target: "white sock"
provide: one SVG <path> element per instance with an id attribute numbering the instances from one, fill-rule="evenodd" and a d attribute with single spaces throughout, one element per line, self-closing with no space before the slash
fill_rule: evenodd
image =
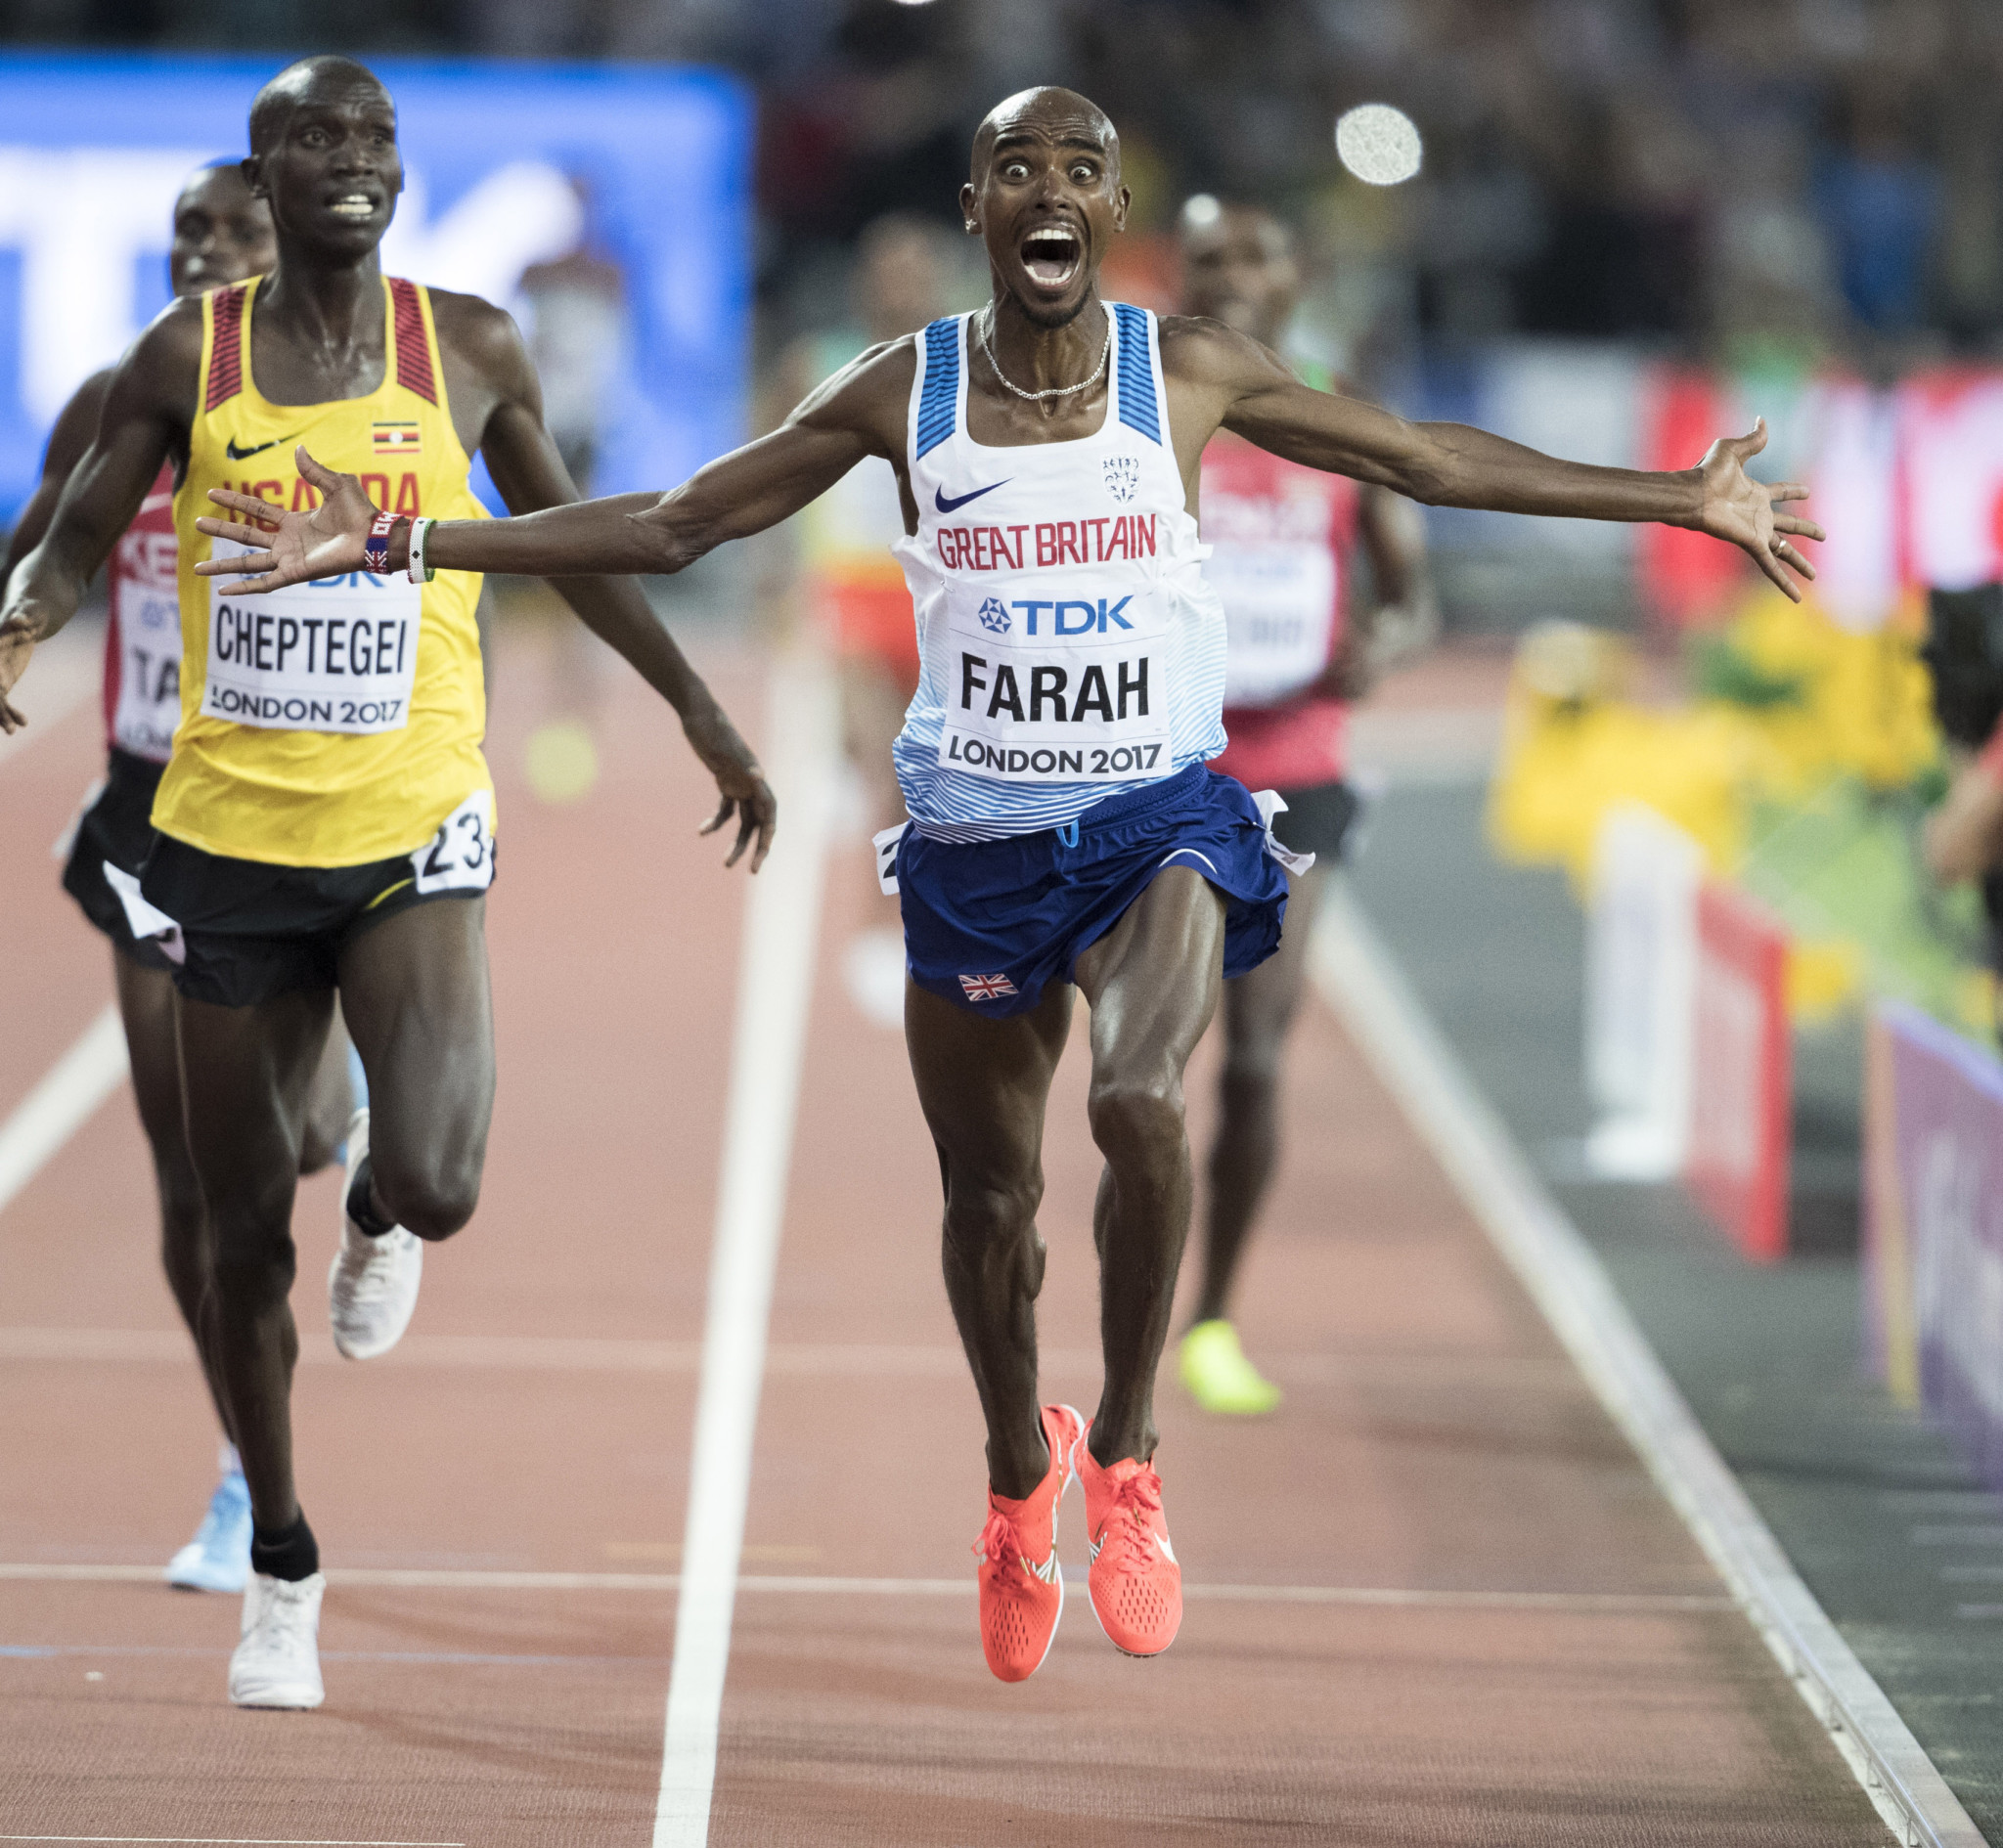
<path id="1" fill-rule="evenodd" d="M 242 1474 L 242 1465 L 240 1456 L 235 1444 L 225 1439 L 220 1445 L 218 1457 L 219 1473 L 225 1476 Z"/>

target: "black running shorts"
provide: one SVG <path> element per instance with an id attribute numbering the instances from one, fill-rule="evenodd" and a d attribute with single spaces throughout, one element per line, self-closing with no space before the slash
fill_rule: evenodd
<path id="1" fill-rule="evenodd" d="M 123 903 L 105 873 L 106 862 L 136 879 L 155 839 L 150 816 L 163 766 L 113 747 L 110 753 L 106 779 L 78 817 L 62 877 L 63 887 L 77 902 L 90 922 L 122 953 L 144 967 L 165 971 L 172 966 L 157 941 L 134 938 Z"/>
<path id="2" fill-rule="evenodd" d="M 171 973 L 183 997 L 221 1006 L 250 1006 L 293 990 L 334 988 L 342 949 L 365 931 L 404 911 L 438 899 L 480 899 L 492 879 L 495 843 L 485 839 L 483 877 L 423 890 L 420 875 L 426 850 L 366 864 L 334 868 L 292 867 L 213 855 L 160 834 L 142 873 L 145 901 L 178 925 L 182 957 Z"/>
<path id="3" fill-rule="evenodd" d="M 1362 803 L 1349 783 L 1339 780 L 1306 787 L 1281 789 L 1277 791 L 1288 808 L 1272 817 L 1273 836 L 1291 852 L 1316 855 L 1319 866 L 1328 870 L 1340 862 Z"/>

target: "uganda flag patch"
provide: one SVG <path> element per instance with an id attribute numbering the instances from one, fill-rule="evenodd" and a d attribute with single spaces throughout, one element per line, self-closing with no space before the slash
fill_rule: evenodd
<path id="1" fill-rule="evenodd" d="M 415 455 L 420 447 L 420 425 L 416 420 L 406 421 L 377 421 L 372 424 L 374 451 L 378 456 L 394 455 Z"/>

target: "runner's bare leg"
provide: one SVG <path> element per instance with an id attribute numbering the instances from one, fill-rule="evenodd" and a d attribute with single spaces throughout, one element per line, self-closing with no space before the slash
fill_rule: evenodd
<path id="1" fill-rule="evenodd" d="M 339 959 L 343 1012 L 369 1079 L 371 1100 L 370 1145 L 375 1211 L 427 1241 L 447 1238 L 467 1224 L 477 1203 L 495 1091 L 495 1060 L 482 895 L 432 900 L 398 914 L 349 940 Z"/>
<path id="2" fill-rule="evenodd" d="M 989 1476 L 995 1492 L 1011 1499 L 1027 1498 L 1048 1471 L 1048 1451 L 1040 1425 L 1035 1306 L 1045 1275 L 1046 1248 L 1035 1224 L 1044 1185 L 1041 1150 L 1047 1093 L 1067 1037 L 1074 993 L 1067 985 L 1052 984 L 1032 1012 L 993 1021 L 908 984 L 906 1017 L 907 1044 L 918 1094 L 938 1154 L 945 1199 L 941 1239 L 946 1287 L 987 1422 Z"/>
<path id="3" fill-rule="evenodd" d="M 147 967 L 115 947 L 112 953 L 114 981 L 127 1045 L 135 1099 L 153 1160 L 160 1210 L 160 1253 L 169 1287 L 196 1345 L 207 1386 L 226 1435 L 232 1430 L 216 1358 L 215 1301 L 211 1294 L 212 1254 L 200 1185 L 189 1151 L 184 1118 L 173 987 L 167 972 Z"/>
<path id="4" fill-rule="evenodd" d="M 287 1529 L 298 1517 L 289 1419 L 289 1384 L 299 1345 L 289 1299 L 297 1262 L 289 1225 L 311 1087 L 333 1013 L 333 991 L 299 990 L 251 1007 L 230 1008 L 181 999 L 178 1008 L 190 1148 L 213 1231 L 218 1369 L 259 1529 Z M 351 941 L 339 960 L 344 1009 L 373 1086 L 371 1144 L 378 1161 L 378 1210 L 424 1238 L 445 1238 L 465 1224 L 475 1205 L 495 1082 L 481 899 L 436 901 L 395 915 Z"/>
<path id="5" fill-rule="evenodd" d="M 1308 948 L 1324 875 L 1316 868 L 1304 875 L 1289 875 L 1290 895 L 1282 939 L 1275 953 L 1256 969 L 1224 985 L 1224 1060 L 1219 1087 L 1220 1115 L 1207 1165 L 1209 1187 L 1202 1288 L 1191 1322 L 1226 1317 L 1243 1246 L 1275 1167 L 1278 1137 L 1278 1084 L 1281 1057 L 1302 994 Z"/>
<path id="6" fill-rule="evenodd" d="M 333 1012 L 332 990 L 295 990 L 250 1007 L 227 1007 L 176 997 L 189 1152 L 203 1195 L 212 1245 L 214 1352 L 228 1427 L 239 1448 L 256 1525 L 269 1533 L 289 1528 L 299 1515 L 293 1476 L 289 1398 L 299 1344 L 289 1298 L 297 1264 L 290 1223 L 309 1091 Z"/>
<path id="7" fill-rule="evenodd" d="M 1092 1074 L 1089 1109 L 1092 1134 L 1106 1161 L 1095 1204 L 1093 1228 L 1101 1265 L 1101 1334 L 1106 1378 L 1089 1442 L 1101 1467 L 1124 1458 L 1151 1459 L 1158 1436 L 1153 1415 L 1153 1388 L 1191 1211 L 1191 1159 L 1184 1125 L 1183 1070 L 1216 1010 L 1222 981 L 1224 902 L 1200 874 L 1180 864 L 1163 870 L 1109 933 L 1076 960 L 1076 982 L 1091 1005 Z"/>

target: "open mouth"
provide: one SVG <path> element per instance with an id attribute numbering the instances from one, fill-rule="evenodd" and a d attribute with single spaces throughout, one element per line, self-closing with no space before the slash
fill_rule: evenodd
<path id="1" fill-rule="evenodd" d="M 377 208 L 375 198 L 361 194 L 351 194 L 338 197 L 330 202 L 330 209 L 335 216 L 358 221 L 365 220 L 373 216 Z"/>
<path id="2" fill-rule="evenodd" d="M 1060 289 L 1072 280 L 1082 259 L 1082 242 L 1075 230 L 1062 226 L 1048 226 L 1033 232 L 1023 241 L 1020 253 L 1026 272 L 1042 287 Z"/>

